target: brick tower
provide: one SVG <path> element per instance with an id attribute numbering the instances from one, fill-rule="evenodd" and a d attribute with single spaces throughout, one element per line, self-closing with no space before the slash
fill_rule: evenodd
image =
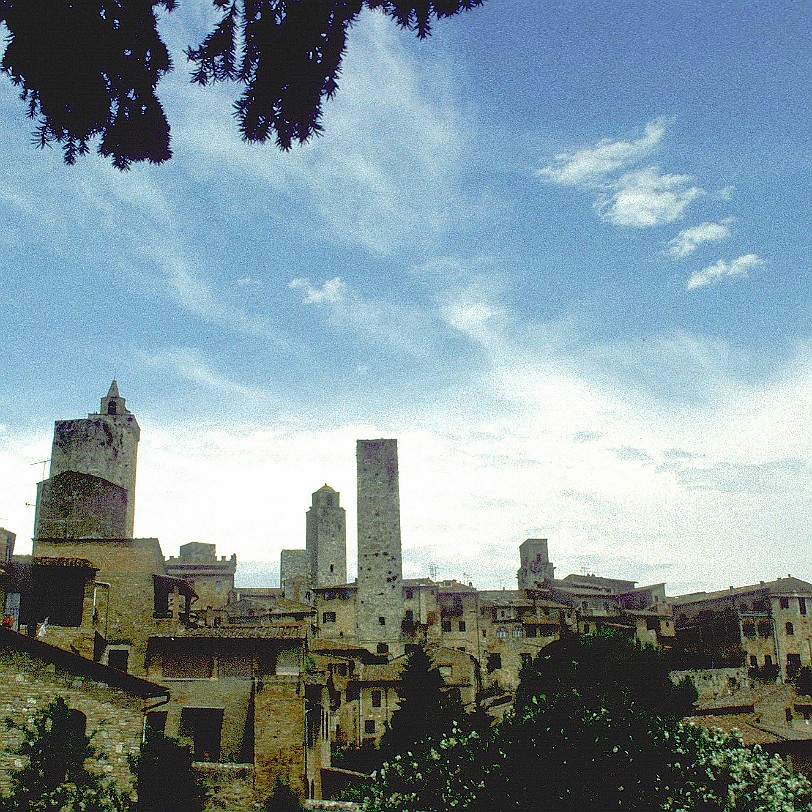
<path id="1" fill-rule="evenodd" d="M 402 654 L 401 632 L 405 614 L 402 589 L 402 569 L 397 441 L 393 439 L 357 441 L 358 596 L 358 643 L 377 653 Z"/>
<path id="2" fill-rule="evenodd" d="M 310 567 L 311 582 L 313 587 L 333 586 L 346 583 L 347 576 L 346 555 L 346 512 L 340 505 L 340 494 L 328 485 L 324 486 L 312 494 L 312 504 L 306 514 L 306 546 Z"/>

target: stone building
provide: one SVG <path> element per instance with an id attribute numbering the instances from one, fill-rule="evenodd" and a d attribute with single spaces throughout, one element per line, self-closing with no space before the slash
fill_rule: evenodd
<path id="1" fill-rule="evenodd" d="M 232 554 L 231 558 L 221 556 L 218 560 L 215 544 L 192 542 L 180 546 L 178 557 L 169 557 L 165 562 L 165 575 L 184 580 L 191 586 L 197 597 L 194 609 L 198 612 L 213 609 L 223 609 L 234 589 L 234 580 L 237 564 L 236 554 Z"/>
<path id="2" fill-rule="evenodd" d="M 310 568 L 309 576 L 314 587 L 322 587 L 339 585 L 347 582 L 346 547 L 346 512 L 340 505 L 340 494 L 326 484 L 312 495 L 312 504 L 307 513 L 306 520 L 306 550 Z"/>
<path id="3" fill-rule="evenodd" d="M 99 413 L 90 413 L 86 419 L 56 421 L 50 463 L 50 477 L 38 485 L 35 525 L 35 537 L 74 537 L 129 538 L 133 537 L 137 451 L 141 431 L 134 415 L 128 410 L 114 379 L 106 396 L 102 398 Z"/>
<path id="4" fill-rule="evenodd" d="M 768 677 L 792 678 L 802 666 L 812 666 L 812 584 L 790 576 L 767 582 L 708 593 L 700 592 L 671 598 L 675 617 L 678 648 L 701 667 L 743 666 Z"/>
<path id="5" fill-rule="evenodd" d="M 373 649 L 378 653 L 403 654 L 401 631 L 405 615 L 403 603 L 399 482 L 397 441 L 393 439 L 359 440 L 357 444 L 357 491 L 358 569 L 357 617 L 359 644 Z"/>
<path id="6" fill-rule="evenodd" d="M 42 641 L 7 629 L 0 629 L 0 718 L 24 722 L 59 696 L 74 710 L 74 717 L 85 733 L 92 736 L 98 752 L 90 766 L 102 776 L 112 778 L 125 793 L 130 794 L 133 788 L 128 758 L 137 754 L 147 716 L 168 701 L 167 688 Z M 0 748 L 0 794 L 9 788 L 9 774 L 17 759 L 13 752 L 20 740 L 19 731 L 4 731 Z"/>

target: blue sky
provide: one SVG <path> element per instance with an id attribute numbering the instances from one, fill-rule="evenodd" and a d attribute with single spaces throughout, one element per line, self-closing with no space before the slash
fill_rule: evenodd
<path id="1" fill-rule="evenodd" d="M 326 481 L 342 492 L 354 549 L 354 439 L 389 435 L 400 440 L 405 574 L 469 577 L 482 587 L 512 586 L 524 537 L 547 536 L 559 573 L 586 570 L 647 582 L 665 580 L 671 594 L 791 574 L 812 579 L 810 289 L 810 127 L 812 10 L 804 2 L 550 3 L 498 0 L 437 25 L 433 36 L 422 43 L 378 14 L 366 14 L 352 30 L 340 91 L 327 106 L 324 137 L 289 153 L 241 143 L 230 115 L 233 88 L 190 88 L 182 48 L 199 39 L 212 15 L 203 0 L 188 0 L 162 24 L 177 66 L 159 87 L 172 123 L 175 157 L 169 164 L 119 173 L 95 157 L 65 168 L 58 153 L 29 147 L 29 124 L 9 83 L 0 95 L 0 142 L 6 158 L 0 184 L 3 319 L 0 340 L 0 523 L 18 533 L 22 551 L 32 530 L 35 486 L 48 453 L 53 421 L 94 411 L 114 374 L 142 427 L 135 532 L 160 538 L 166 555 L 188 540 L 216 542 L 220 553 L 278 568 L 279 549 L 304 545 L 304 514 L 313 491 Z"/>

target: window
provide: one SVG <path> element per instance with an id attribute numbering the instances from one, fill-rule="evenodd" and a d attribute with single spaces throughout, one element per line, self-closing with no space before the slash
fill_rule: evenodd
<path id="1" fill-rule="evenodd" d="M 792 712 L 791 707 L 787 707 L 786 709 L 785 707 L 785 718 L 787 723 L 791 723 L 793 719 L 793 715 Z"/>
<path id="2" fill-rule="evenodd" d="M 765 655 L 764 661 L 765 667 L 772 666 L 773 664 L 772 656 L 770 655 Z"/>
<path id="3" fill-rule="evenodd" d="M 382 692 L 379 690 L 373 690 L 371 693 L 371 701 L 372 707 L 376 708 L 380 708 L 382 705 Z"/>
<path id="4" fill-rule="evenodd" d="M 513 638 L 519 638 L 523 636 L 523 630 L 521 627 L 517 627 L 513 629 L 512 630 L 511 634 Z"/>
<path id="5" fill-rule="evenodd" d="M 218 580 L 216 581 L 215 582 L 215 593 L 219 595 L 222 591 L 222 581 Z"/>
<path id="6" fill-rule="evenodd" d="M 113 649 L 108 651 L 108 665 L 111 667 L 127 673 L 129 651 L 126 649 Z"/>
<path id="7" fill-rule="evenodd" d="M 765 638 L 769 638 L 771 634 L 771 625 L 769 621 L 764 620 L 758 623 L 758 632 L 759 636 Z"/>
<path id="8" fill-rule="evenodd" d="M 381 626 L 385 626 L 386 624 L 386 618 L 383 616 L 379 616 L 378 621 L 379 625 Z"/>
<path id="9" fill-rule="evenodd" d="M 755 655 L 750 655 L 749 662 L 750 660 L 750 667 L 755 668 L 759 667 L 758 666 L 758 657 Z"/>
<path id="10" fill-rule="evenodd" d="M 375 651 L 379 654 L 389 654 L 389 648 L 388 644 L 384 643 L 378 643 Z"/>
<path id="11" fill-rule="evenodd" d="M 756 628 L 753 622 L 746 621 L 742 625 L 742 631 L 744 636 L 750 638 L 756 637 Z"/>
<path id="12" fill-rule="evenodd" d="M 405 611 L 405 619 L 406 623 L 410 624 L 410 625 L 414 623 L 414 611 L 410 609 Z"/>
<path id="13" fill-rule="evenodd" d="M 798 598 L 799 607 L 799 611 L 801 615 L 807 615 L 807 609 L 806 602 L 805 598 L 800 597 L 802 598 Z"/>
<path id="14" fill-rule="evenodd" d="M 374 734 L 376 730 L 376 724 L 374 719 L 367 719 L 364 723 L 364 732 L 367 734 Z"/>
<path id="15" fill-rule="evenodd" d="M 149 736 L 150 732 L 155 732 L 164 733 L 168 714 L 167 711 L 153 711 L 146 714 L 146 735 Z"/>
<path id="16" fill-rule="evenodd" d="M 404 593 L 405 599 L 409 600 L 413 599 L 413 591 L 411 588 L 407 588 Z"/>
<path id="17" fill-rule="evenodd" d="M 335 623 L 336 621 L 336 612 L 322 612 L 322 624 Z"/>
<path id="18" fill-rule="evenodd" d="M 525 636 L 530 637 L 536 637 L 539 629 L 535 626 L 526 626 L 525 629 Z"/>
<path id="19" fill-rule="evenodd" d="M 794 653 L 789 653 L 786 660 L 787 672 L 788 677 L 792 678 L 797 674 L 801 667 L 800 654 Z"/>
<path id="20" fill-rule="evenodd" d="M 458 625 L 459 627 L 459 631 L 461 632 L 465 632 L 466 630 L 466 625 L 465 621 L 459 621 Z"/>
<path id="21" fill-rule="evenodd" d="M 794 627 L 792 623 L 788 621 L 785 625 L 785 631 L 788 636 L 790 636 L 794 635 Z"/>
<path id="22" fill-rule="evenodd" d="M 497 639 L 498 638 L 507 638 L 508 636 L 508 630 L 504 627 L 499 627 L 496 632 Z"/>
<path id="23" fill-rule="evenodd" d="M 183 708 L 181 712 L 180 729 L 180 736 L 191 740 L 192 744 L 193 756 L 196 761 L 213 762 L 220 761 L 220 746 L 223 715 L 223 709 L 215 708 Z"/>
<path id="24" fill-rule="evenodd" d="M 489 654 L 487 661 L 487 668 L 488 672 L 493 672 L 494 670 L 501 669 L 502 665 L 501 660 L 501 655 L 497 653 Z"/>
<path id="25" fill-rule="evenodd" d="M 346 693 L 346 697 L 347 701 L 354 701 L 359 699 L 359 687 L 357 683 L 351 683 L 347 686 Z"/>
<path id="26" fill-rule="evenodd" d="M 82 737 L 86 735 L 87 717 L 81 711 L 74 709 L 70 709 L 67 724 L 68 730 L 72 732 L 78 737 Z"/>
<path id="27" fill-rule="evenodd" d="M 334 564 L 331 563 L 329 569 L 330 573 L 333 573 L 335 568 L 334 569 Z"/>
<path id="28" fill-rule="evenodd" d="M 521 660 L 523 665 L 527 665 L 531 663 L 532 661 L 532 655 L 528 653 L 522 653 L 520 654 Z"/>
<path id="29" fill-rule="evenodd" d="M 787 597 L 780 597 L 779 602 L 781 610 L 782 609 L 789 609 L 789 598 Z"/>
<path id="30" fill-rule="evenodd" d="M 449 620 L 443 620 L 441 624 L 442 630 L 444 632 L 451 632 L 452 630 L 452 622 Z"/>

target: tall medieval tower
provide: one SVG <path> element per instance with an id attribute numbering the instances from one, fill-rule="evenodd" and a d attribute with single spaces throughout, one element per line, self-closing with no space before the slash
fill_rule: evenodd
<path id="1" fill-rule="evenodd" d="M 127 408 L 114 379 L 106 396 L 102 398 L 99 413 L 92 413 L 85 419 L 59 421 L 55 423 L 49 478 L 38 485 L 35 537 L 85 536 L 133 538 L 134 505 L 137 453 L 140 431 L 136 418 Z"/>
<path id="2" fill-rule="evenodd" d="M 358 590 L 358 641 L 360 645 L 372 648 L 379 653 L 400 653 L 402 625 L 405 616 L 402 587 L 402 568 L 397 440 L 393 439 L 359 440 L 357 446 Z"/>
<path id="3" fill-rule="evenodd" d="M 312 495 L 312 504 L 306 514 L 306 548 L 309 561 L 311 584 L 315 587 L 333 586 L 346 583 L 347 576 L 346 555 L 346 517 L 344 508 L 340 507 L 340 494 L 326 484 Z"/>

